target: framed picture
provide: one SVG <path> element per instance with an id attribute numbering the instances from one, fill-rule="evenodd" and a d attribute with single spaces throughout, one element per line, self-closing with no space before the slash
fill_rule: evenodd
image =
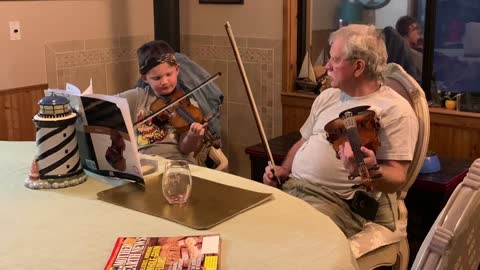
<path id="1" fill-rule="evenodd" d="M 202 4 L 243 4 L 244 2 L 244 0 L 199 0 L 199 3 Z"/>

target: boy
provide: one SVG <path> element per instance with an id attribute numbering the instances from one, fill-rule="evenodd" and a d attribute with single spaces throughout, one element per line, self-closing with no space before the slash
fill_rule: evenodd
<path id="1" fill-rule="evenodd" d="M 180 71 L 180 66 L 177 62 L 175 54 L 169 44 L 163 41 L 151 41 L 141 46 L 137 51 L 141 79 L 145 82 L 146 86 L 143 89 L 138 87 L 119 94 L 120 97 L 126 98 L 129 104 L 132 120 L 134 123 L 143 119 L 153 113 L 150 109 L 151 104 L 158 99 L 165 99 L 177 89 L 185 90 L 178 83 L 178 78 Z M 171 124 L 167 121 L 158 121 L 154 118 L 145 122 L 135 127 L 139 152 L 146 154 L 159 155 L 168 159 L 181 159 L 186 160 L 193 164 L 197 164 L 193 154 L 201 144 L 206 131 L 207 123 L 202 124 L 194 122 L 187 131 L 179 132 L 173 128 Z M 199 107 L 196 101 L 190 98 L 190 101 L 194 106 Z M 168 103 L 167 98 L 164 103 Z"/>

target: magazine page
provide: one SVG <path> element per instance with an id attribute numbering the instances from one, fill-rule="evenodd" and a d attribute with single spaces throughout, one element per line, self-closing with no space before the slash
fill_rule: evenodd
<path id="1" fill-rule="evenodd" d="M 93 147 L 94 156 L 87 159 L 91 162 L 86 164 L 86 168 L 103 175 L 131 179 L 143 182 L 137 147 L 127 101 L 123 98 L 112 96 L 94 94 L 90 94 L 85 96 L 81 96 L 82 103 L 86 120 L 86 124 L 83 128 L 87 142 Z M 90 144 L 87 140 L 90 139 Z"/>
<path id="2" fill-rule="evenodd" d="M 106 270 L 127 269 L 143 270 L 152 269 L 199 270 L 215 270 L 220 269 L 219 259 L 220 251 L 220 236 L 216 234 L 214 235 L 192 236 L 170 237 L 119 237 L 114 246 L 110 257 L 104 269 Z"/>
<path id="3" fill-rule="evenodd" d="M 76 124 L 77 138 L 82 165 L 85 169 L 101 175 L 132 180 L 143 183 L 143 176 L 141 170 L 141 166 L 131 120 L 127 101 L 121 97 L 93 94 L 79 95 L 79 92 L 70 87 L 68 91 L 55 89 L 48 89 L 45 94 L 53 93 L 67 97 L 70 101 L 70 105 L 74 111 L 79 115 Z"/>

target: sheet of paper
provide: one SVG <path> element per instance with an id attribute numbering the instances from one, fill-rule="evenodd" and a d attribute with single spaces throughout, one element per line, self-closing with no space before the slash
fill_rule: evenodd
<path id="1" fill-rule="evenodd" d="M 76 86 L 72 84 L 68 83 L 66 83 L 66 89 L 65 89 L 67 93 L 75 95 L 80 95 L 81 93 L 80 89 Z"/>
<path id="2" fill-rule="evenodd" d="M 81 95 L 83 96 L 92 94 L 94 93 L 93 90 L 93 81 L 91 77 L 90 82 L 89 86 L 84 90 L 84 91 Z"/>

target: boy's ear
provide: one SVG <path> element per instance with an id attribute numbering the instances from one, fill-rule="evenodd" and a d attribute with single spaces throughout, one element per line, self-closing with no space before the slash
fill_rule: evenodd
<path id="1" fill-rule="evenodd" d="M 140 78 L 142 80 L 145 82 L 146 82 L 146 75 L 141 75 Z"/>

